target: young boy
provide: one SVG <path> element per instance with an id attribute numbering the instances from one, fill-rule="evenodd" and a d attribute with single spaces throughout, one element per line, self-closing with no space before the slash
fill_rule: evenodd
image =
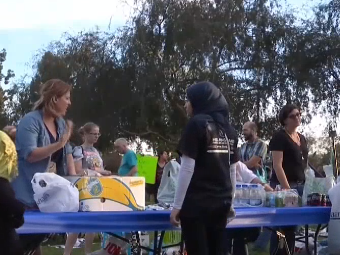
<path id="1" fill-rule="evenodd" d="M 16 199 L 13 189 L 11 188 L 10 181 L 17 176 L 18 172 L 17 167 L 17 155 L 15 145 L 9 136 L 1 130 L 0 133 L 0 227 L 0 246 L 1 254 L 12 255 L 23 255 L 23 251 L 20 244 L 19 238 L 15 230 L 24 224 L 24 205 Z"/>

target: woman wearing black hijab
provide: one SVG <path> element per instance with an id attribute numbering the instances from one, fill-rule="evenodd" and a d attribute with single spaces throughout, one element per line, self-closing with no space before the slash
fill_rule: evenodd
<path id="1" fill-rule="evenodd" d="M 181 167 L 179 175 L 175 198 L 174 207 L 171 214 L 170 220 L 173 225 L 181 226 L 186 248 L 188 255 L 212 255 L 223 254 L 224 233 L 227 220 L 227 215 L 230 211 L 232 198 L 232 186 L 230 174 L 230 164 L 234 162 L 234 158 L 237 147 L 237 135 L 235 131 L 229 123 L 229 118 L 228 105 L 225 98 L 217 87 L 213 84 L 209 82 L 201 82 L 190 86 L 187 90 L 187 96 L 188 100 L 185 105 L 187 113 L 191 118 L 184 130 L 182 137 L 180 141 L 178 150 L 181 157 Z"/>

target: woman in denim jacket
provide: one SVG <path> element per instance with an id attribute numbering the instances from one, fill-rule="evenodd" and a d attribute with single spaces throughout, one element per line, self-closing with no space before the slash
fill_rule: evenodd
<path id="1" fill-rule="evenodd" d="M 34 193 L 32 188 L 31 181 L 35 173 L 54 172 L 62 176 L 69 175 L 75 175 L 75 172 L 71 146 L 68 143 L 72 129 L 72 122 L 63 120 L 68 108 L 71 104 L 70 95 L 71 86 L 63 81 L 56 79 L 52 79 L 43 84 L 40 90 L 40 99 L 35 103 L 33 111 L 25 115 L 18 124 L 16 135 L 16 147 L 18 155 L 18 166 L 19 176 L 11 183 L 17 199 L 25 205 L 27 209 L 37 209 L 33 196 Z M 42 242 L 45 235 L 22 235 L 20 238 L 23 244 L 24 250 L 36 248 L 31 245 Z M 39 250 L 34 254 L 39 255 Z"/>

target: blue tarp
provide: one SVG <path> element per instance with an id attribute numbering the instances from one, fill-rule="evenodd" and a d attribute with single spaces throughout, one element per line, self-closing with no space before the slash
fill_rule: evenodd
<path id="1" fill-rule="evenodd" d="M 51 213 L 29 212 L 25 212 L 25 224 L 17 231 L 20 233 L 42 233 L 91 232 L 149 231 L 174 229 L 169 223 L 170 211 L 145 211 L 123 212 L 89 212 L 67 213 Z M 240 208 L 236 209 L 236 218 L 227 226 L 233 228 L 269 226 L 278 226 L 324 224 L 329 222 L 331 207 L 311 207 L 289 208 L 266 208 Z"/>

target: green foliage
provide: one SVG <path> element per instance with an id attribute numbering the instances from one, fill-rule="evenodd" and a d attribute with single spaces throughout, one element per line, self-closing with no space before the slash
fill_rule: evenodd
<path id="1" fill-rule="evenodd" d="M 4 49 L 0 51 L 0 127 L 3 127 L 7 125 L 8 119 L 8 114 L 6 114 L 5 106 L 5 102 L 6 98 L 2 85 L 2 82 L 4 85 L 8 85 L 11 78 L 15 77 L 15 75 L 13 71 L 9 69 L 6 74 L 4 74 L 3 69 L 3 64 L 6 60 L 6 58 L 7 54 L 5 49 Z"/>
<path id="2" fill-rule="evenodd" d="M 31 108 L 32 102 L 37 99 L 37 92 L 40 84 L 52 78 L 59 78 L 73 84 L 72 105 L 69 116 L 79 126 L 88 121 L 93 121 L 101 127 L 101 149 L 107 149 L 118 136 L 133 138 L 138 137 L 149 142 L 155 149 L 160 148 L 174 149 L 187 119 L 183 106 L 185 101 L 185 91 L 188 85 L 201 80 L 210 80 L 220 88 L 228 100 L 231 114 L 231 121 L 240 132 L 243 123 L 251 119 L 258 122 L 262 138 L 269 138 L 278 126 L 276 114 L 285 103 L 298 103 L 308 116 L 304 121 L 308 122 L 314 113 L 309 110 L 310 102 L 325 108 L 316 109 L 329 114 L 334 118 L 339 115 L 339 61 L 340 53 L 339 20 L 340 14 L 338 1 L 317 5 L 312 19 L 299 22 L 291 11 L 284 8 L 275 1 L 269 0 L 251 1 L 231 0 L 220 1 L 202 0 L 146 0 L 132 16 L 130 24 L 113 33 L 97 30 L 80 33 L 76 35 L 64 34 L 60 41 L 51 44 L 40 56 L 35 66 L 35 75 L 30 84 L 16 84 L 8 91 L 11 120 L 16 121 Z M 3 57 L 0 53 L 0 69 Z"/>

